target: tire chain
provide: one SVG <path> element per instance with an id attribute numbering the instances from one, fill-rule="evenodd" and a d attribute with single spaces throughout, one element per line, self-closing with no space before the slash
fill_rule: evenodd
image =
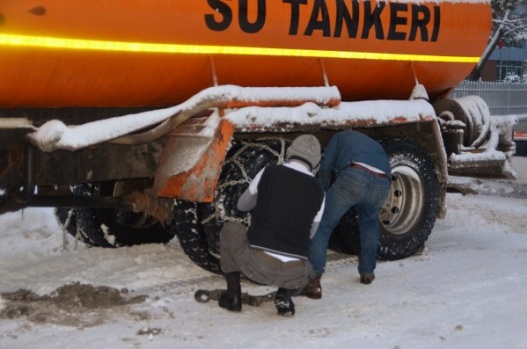
<path id="1" fill-rule="evenodd" d="M 263 149 L 271 153 L 278 159 L 277 164 L 283 164 L 285 156 L 285 140 L 280 138 L 281 146 L 281 153 L 277 152 L 266 144 L 254 142 L 242 142 L 243 145 L 233 156 L 226 160 L 224 166 L 229 163 L 234 163 L 241 171 L 243 179 L 229 181 L 218 185 L 217 190 L 221 190 L 230 186 L 234 186 L 242 184 L 250 184 L 252 180 L 249 176 L 243 164 L 238 160 L 238 156 L 248 149 L 246 148 L 253 147 Z M 219 218 L 223 221 L 236 221 L 248 226 L 250 225 L 250 215 L 247 215 L 245 218 L 233 217 L 226 215 L 225 211 L 215 200 L 214 205 L 214 213 L 204 218 L 201 222 L 201 224 L 205 224 L 213 219 Z M 257 141 L 274 140 L 278 138 L 268 137 L 270 138 L 261 138 Z"/>

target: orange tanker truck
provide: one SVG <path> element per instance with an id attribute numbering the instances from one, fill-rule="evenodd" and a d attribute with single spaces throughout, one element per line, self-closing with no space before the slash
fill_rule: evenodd
<path id="1" fill-rule="evenodd" d="M 392 260 L 407 257 L 423 247 L 437 219 L 445 216 L 445 197 L 452 175 L 492 172 L 507 175 L 509 155 L 506 137 L 493 120 L 484 101 L 475 96 L 449 100 L 449 92 L 472 71 L 486 45 L 491 26 L 491 8 L 488 0 L 380 1 L 346 0 L 130 0 L 124 1 L 0 0 L 0 214 L 32 206 L 56 207 L 57 219 L 71 235 L 90 245 L 108 247 L 167 241 L 176 236 L 191 259 L 206 270 L 218 271 L 218 232 L 225 220 L 248 222 L 250 217 L 237 211 L 234 203 L 256 173 L 267 164 L 282 161 L 287 143 L 299 133 L 313 133 L 324 145 L 336 130 L 355 128 L 379 140 L 389 154 L 393 173 L 391 193 L 379 215 L 382 227 L 378 258 Z M 353 208 L 333 234 L 331 248 L 346 253 L 356 253 L 359 233 Z"/>

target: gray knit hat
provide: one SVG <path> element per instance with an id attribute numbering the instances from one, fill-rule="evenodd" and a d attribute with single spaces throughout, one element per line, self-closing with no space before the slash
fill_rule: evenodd
<path id="1" fill-rule="evenodd" d="M 311 165 L 311 169 L 315 168 L 319 162 L 321 157 L 321 149 L 320 144 L 317 138 L 312 135 L 307 134 L 296 137 L 289 147 L 286 152 L 286 159 L 289 160 L 293 158 L 300 158 L 300 160 L 304 160 Z"/>

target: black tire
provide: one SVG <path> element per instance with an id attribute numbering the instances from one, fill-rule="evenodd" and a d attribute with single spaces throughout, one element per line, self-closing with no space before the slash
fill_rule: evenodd
<path id="1" fill-rule="evenodd" d="M 216 273 L 220 272 L 219 263 L 219 233 L 225 222 L 236 220 L 242 222 L 245 226 L 249 225 L 249 213 L 236 210 L 236 204 L 239 197 L 248 186 L 253 177 L 263 168 L 269 164 L 273 164 L 283 160 L 288 141 L 280 138 L 263 138 L 253 141 L 233 140 L 221 172 L 213 203 L 209 204 L 178 203 L 175 207 L 175 216 L 177 221 L 172 225 L 183 249 L 192 261 L 204 269 Z"/>
<path id="2" fill-rule="evenodd" d="M 159 222 L 152 217 L 144 214 L 129 212 L 108 208 L 57 208 L 55 212 L 57 219 L 66 230 L 70 234 L 79 240 L 91 246 L 104 247 L 114 247 L 129 246 L 152 243 L 166 243 L 171 240 L 174 236 L 171 232 L 166 230 Z M 74 188 L 73 194 L 77 196 L 94 195 L 111 195 L 114 189 L 115 182 L 106 182 L 93 185 L 81 185 Z"/>
<path id="3" fill-rule="evenodd" d="M 60 227 L 66 231 L 66 232 L 80 241 L 87 244 L 92 245 L 92 243 L 87 236 L 82 235 L 82 232 L 77 228 L 76 219 L 76 211 L 74 208 L 66 207 L 57 207 L 54 211 L 55 216 Z"/>
<path id="4" fill-rule="evenodd" d="M 70 207 L 57 207 L 55 210 L 55 216 L 59 224 L 63 229 L 77 240 L 82 242 L 90 246 L 105 247 L 111 247 L 106 240 L 102 239 L 96 235 L 90 235 L 90 230 L 80 229 L 77 223 L 77 213 L 78 209 Z M 85 185 L 73 188 L 73 195 L 78 196 L 86 196 L 90 195 L 89 186 Z"/>
<path id="5" fill-rule="evenodd" d="M 208 241 L 203 233 L 202 225 L 198 224 L 199 220 L 198 215 L 198 205 L 194 202 L 176 200 L 174 206 L 174 218 L 169 227 L 177 237 L 181 247 L 185 253 L 195 264 L 208 271 L 218 274 L 221 272 L 219 257 L 211 252 L 208 245 L 215 246 Z"/>
<path id="6" fill-rule="evenodd" d="M 395 138 L 380 141 L 389 156 L 392 169 L 392 182 L 389 197 L 379 214 L 380 226 L 380 238 L 377 258 L 384 260 L 396 260 L 409 257 L 423 247 L 431 232 L 435 223 L 439 206 L 439 183 L 435 173 L 433 163 L 425 151 L 416 144 L 413 140 L 405 138 Z M 342 219 L 339 225 L 335 230 L 330 242 L 330 248 L 342 252 L 352 254 L 360 254 L 360 234 L 356 210 L 352 208 Z"/>

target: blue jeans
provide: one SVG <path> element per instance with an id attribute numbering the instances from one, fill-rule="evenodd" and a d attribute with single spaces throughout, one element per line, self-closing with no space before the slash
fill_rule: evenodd
<path id="1" fill-rule="evenodd" d="M 356 168 L 347 168 L 341 172 L 326 194 L 326 200 L 323 216 L 317 231 L 311 242 L 309 259 L 317 273 L 325 272 L 327 248 L 332 233 L 342 217 L 351 207 L 355 206 L 358 212 L 361 252 L 359 258 L 358 270 L 360 274 L 368 274 L 374 272 L 376 265 L 376 257 L 379 240 L 379 229 L 378 212 L 388 195 L 390 183 L 388 179 L 379 177 Z"/>

